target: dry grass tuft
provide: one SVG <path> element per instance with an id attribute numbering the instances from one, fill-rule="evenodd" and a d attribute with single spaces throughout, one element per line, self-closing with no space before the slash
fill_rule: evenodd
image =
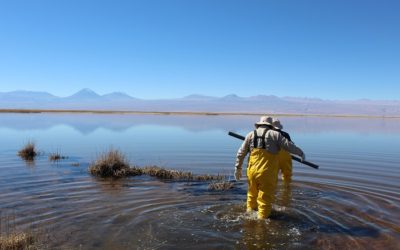
<path id="1" fill-rule="evenodd" d="M 127 172 L 127 176 L 132 176 L 141 175 L 143 174 L 143 170 L 140 168 L 133 166 L 132 168 L 131 166 Z"/>
<path id="2" fill-rule="evenodd" d="M 33 161 L 35 157 L 37 154 L 35 147 L 35 144 L 32 142 L 28 142 L 19 152 L 18 150 L 18 155 L 25 160 L 29 161 Z"/>
<path id="3" fill-rule="evenodd" d="M 147 175 L 156 177 L 160 179 L 178 180 L 191 181 L 206 181 L 217 180 L 221 180 L 225 177 L 218 175 L 195 175 L 191 172 L 186 171 L 182 171 L 167 169 L 156 166 L 149 166 L 143 168 L 142 172 Z"/>
<path id="4" fill-rule="evenodd" d="M 58 161 L 64 159 L 68 158 L 66 156 L 62 156 L 60 153 L 56 152 L 57 153 L 51 153 L 48 157 L 49 161 Z"/>
<path id="5" fill-rule="evenodd" d="M 219 182 L 213 182 L 209 184 L 208 188 L 209 190 L 218 191 L 225 191 L 233 188 L 234 186 L 234 184 L 230 182 L 226 181 L 223 181 Z"/>
<path id="6" fill-rule="evenodd" d="M 118 178 L 121 177 L 137 175 L 141 174 L 141 170 L 135 167 L 130 167 L 128 162 L 125 156 L 118 150 L 110 149 L 109 151 L 104 153 L 100 155 L 96 161 L 92 162 L 89 166 L 89 171 L 92 175 L 96 176 L 105 177 L 114 177 Z"/>
<path id="7" fill-rule="evenodd" d="M 150 166 L 142 168 L 143 174 L 156 177 L 161 179 L 165 179 L 184 180 L 193 180 L 193 175 L 191 172 L 187 172 L 167 169 L 155 166 Z"/>
<path id="8" fill-rule="evenodd" d="M 35 242 L 33 235 L 21 232 L 19 233 L 13 233 L 9 235 L 0 237 L 0 249 L 3 250 L 8 250 L 8 249 L 12 250 L 27 249 L 31 249 L 32 246 Z"/>

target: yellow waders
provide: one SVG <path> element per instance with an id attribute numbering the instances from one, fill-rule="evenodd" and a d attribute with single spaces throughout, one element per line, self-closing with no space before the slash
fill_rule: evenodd
<path id="1" fill-rule="evenodd" d="M 275 191 L 277 183 L 279 167 L 278 162 L 278 154 L 274 154 L 270 153 L 264 149 L 254 148 L 251 152 L 249 159 L 247 170 L 248 183 L 247 204 L 247 210 L 258 210 L 258 219 L 266 219 L 270 214 L 275 195 Z"/>
<path id="2" fill-rule="evenodd" d="M 279 160 L 279 167 L 281 171 L 282 175 L 282 180 L 287 184 L 289 184 L 291 182 L 292 174 L 292 160 L 291 156 L 289 152 L 285 150 L 280 150 L 278 154 Z"/>

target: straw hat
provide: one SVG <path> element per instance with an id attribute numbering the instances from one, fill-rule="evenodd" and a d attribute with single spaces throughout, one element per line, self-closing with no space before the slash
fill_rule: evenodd
<path id="1" fill-rule="evenodd" d="M 279 130 L 283 128 L 283 127 L 278 119 L 273 119 L 272 125 L 275 129 L 279 129 Z"/>
<path id="2" fill-rule="evenodd" d="M 268 116 L 261 116 L 259 122 L 256 122 L 255 124 L 256 126 L 265 125 L 271 125 L 272 127 L 273 118 Z"/>

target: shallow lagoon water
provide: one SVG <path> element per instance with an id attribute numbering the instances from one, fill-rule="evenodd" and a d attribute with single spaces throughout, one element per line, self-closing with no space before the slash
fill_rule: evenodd
<path id="1" fill-rule="evenodd" d="M 358 249 L 398 249 L 400 245 L 400 183 L 400 119 L 297 117 L 280 117 L 282 123 L 293 139 L 306 153 L 308 160 L 320 165 L 320 169 L 316 170 L 294 162 L 294 179 L 290 187 L 279 184 L 273 213 L 267 221 L 254 221 L 254 215 L 245 213 L 246 181 L 237 182 L 232 190 L 225 192 L 214 192 L 206 190 L 208 183 L 160 181 L 151 177 L 141 176 L 112 181 L 91 177 L 87 172 L 88 164 L 100 153 L 111 147 L 119 149 L 125 153 L 133 165 L 157 165 L 178 170 L 188 170 L 198 174 L 208 173 L 228 175 L 232 179 L 235 154 L 242 141 L 226 135 L 230 130 L 244 135 L 253 128 L 256 116 L 209 116 L 65 114 L 0 114 L 0 206 L 2 217 L 12 215 L 18 228 L 43 228 L 49 236 L 48 243 L 49 248 L 70 249 L 188 249 L 319 249 L 323 248 Z M 41 154 L 34 162 L 28 163 L 17 157 L 16 152 L 29 140 L 35 141 Z M 47 155 L 57 151 L 70 158 L 54 163 L 48 162 Z M 79 166 L 70 165 L 79 162 Z"/>

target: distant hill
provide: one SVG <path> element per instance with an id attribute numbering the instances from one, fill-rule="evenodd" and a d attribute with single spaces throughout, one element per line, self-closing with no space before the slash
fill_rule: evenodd
<path id="1" fill-rule="evenodd" d="M 101 99 L 101 96 L 92 90 L 87 88 L 85 88 L 70 96 L 62 99 L 66 100 L 81 101 L 85 101 L 89 100 L 89 101 L 93 100 L 97 100 Z"/>
<path id="2" fill-rule="evenodd" d="M 272 95 L 260 95 L 248 97 L 242 97 L 232 94 L 221 97 L 217 97 L 198 95 L 190 95 L 182 98 L 172 99 L 146 100 L 135 98 L 124 93 L 118 92 L 102 95 L 100 95 L 90 89 L 83 89 L 72 95 L 67 97 L 58 97 L 46 92 L 20 91 L 4 92 L 0 94 L 0 109 L 48 109 L 103 110 L 138 111 L 195 112 L 237 112 L 260 113 L 311 114 L 334 115 L 362 115 L 385 116 L 400 116 L 400 100 L 370 100 L 366 99 L 356 100 L 326 100 L 315 98 L 283 97 L 279 97 Z"/>

